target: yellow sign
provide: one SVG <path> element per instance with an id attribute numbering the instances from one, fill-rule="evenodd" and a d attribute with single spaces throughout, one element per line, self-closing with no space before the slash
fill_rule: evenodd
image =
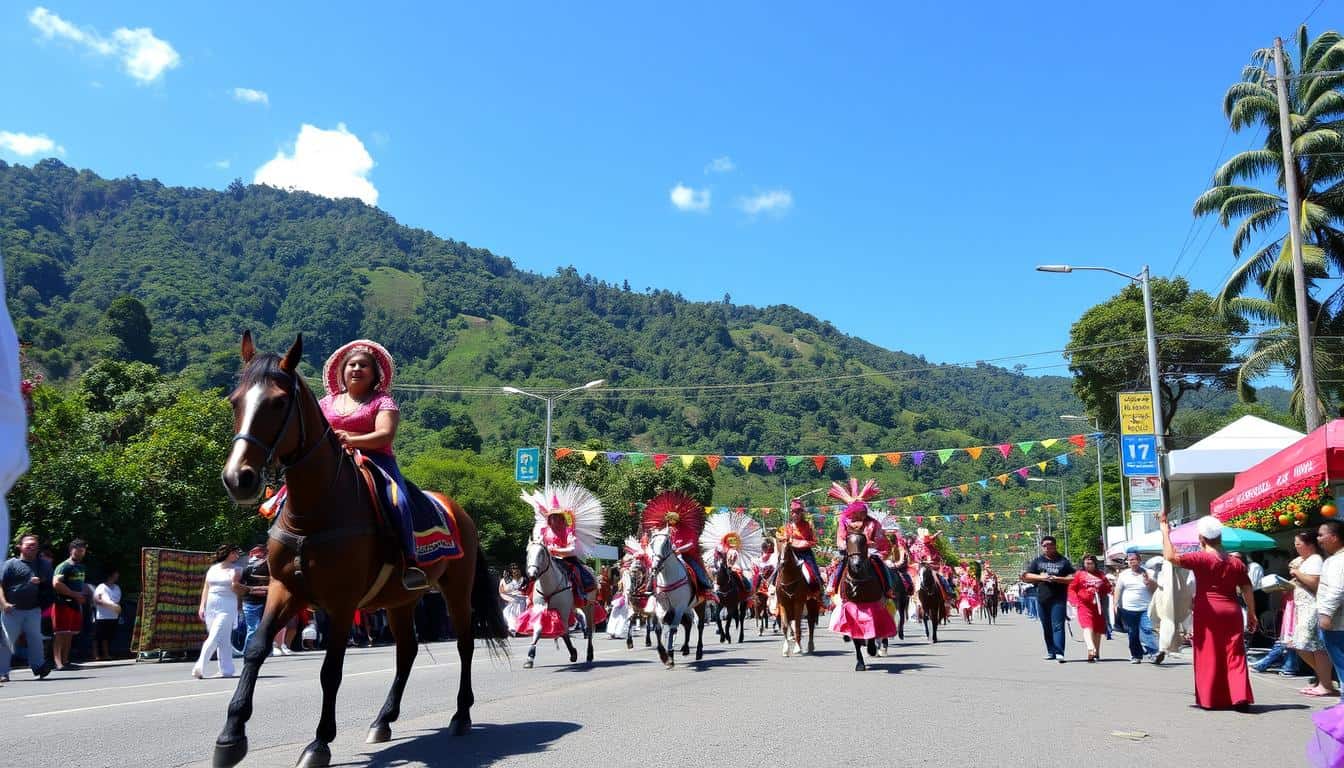
<path id="1" fill-rule="evenodd" d="M 1119 393 L 1119 416 L 1122 435 L 1151 435 L 1155 433 L 1155 422 L 1151 394 L 1147 392 L 1131 392 L 1129 393 Z"/>

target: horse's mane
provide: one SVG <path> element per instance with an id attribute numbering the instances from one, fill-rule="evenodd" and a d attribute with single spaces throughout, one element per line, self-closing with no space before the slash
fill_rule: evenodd
<path id="1" fill-rule="evenodd" d="M 263 384 L 275 381 L 283 381 L 292 375 L 281 367 L 283 357 L 274 353 L 263 353 L 259 352 L 245 365 L 239 375 L 239 388 L 245 390 L 257 384 Z"/>

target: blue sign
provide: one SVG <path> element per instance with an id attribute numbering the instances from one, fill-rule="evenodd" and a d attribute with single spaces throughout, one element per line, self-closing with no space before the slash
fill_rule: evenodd
<path id="1" fill-rule="evenodd" d="M 540 469 L 540 449 L 535 447 L 521 448 L 516 450 L 515 473 L 515 478 L 517 482 L 525 484 L 534 484 L 539 481 Z"/>
<path id="2" fill-rule="evenodd" d="M 1123 475 L 1127 477 L 1152 477 L 1159 476 L 1156 435 L 1148 434 L 1146 435 L 1121 435 L 1122 468 Z"/>

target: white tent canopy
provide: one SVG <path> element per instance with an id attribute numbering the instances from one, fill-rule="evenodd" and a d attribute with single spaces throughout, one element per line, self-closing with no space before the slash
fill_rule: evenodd
<path id="1" fill-rule="evenodd" d="M 1211 475 L 1234 475 L 1249 468 L 1301 439 L 1304 434 L 1251 415 L 1245 415 L 1187 448 L 1170 452 L 1168 456 L 1168 480 L 1188 480 Z"/>

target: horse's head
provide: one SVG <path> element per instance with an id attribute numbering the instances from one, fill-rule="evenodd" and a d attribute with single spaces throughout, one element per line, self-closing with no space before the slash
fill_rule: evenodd
<path id="1" fill-rule="evenodd" d="M 253 504 L 259 500 L 265 484 L 265 472 L 274 465 L 286 466 L 303 450 L 306 439 L 302 398 L 313 398 L 297 372 L 302 352 L 302 335 L 298 336 L 284 356 L 256 352 L 250 332 L 243 332 L 241 354 L 244 365 L 237 388 L 228 396 L 234 415 L 234 436 L 231 449 L 221 473 L 221 479 L 229 496 L 236 504 Z"/>
<path id="2" fill-rule="evenodd" d="M 850 533 L 846 539 L 846 559 L 848 567 L 853 571 L 857 571 L 865 566 L 868 561 L 868 547 L 866 535 L 860 533 Z"/>
<path id="3" fill-rule="evenodd" d="M 538 539 L 533 538 L 529 542 L 526 554 L 525 575 L 529 581 L 535 580 L 539 575 L 549 564 L 549 552 Z"/>
<path id="4" fill-rule="evenodd" d="M 665 528 L 652 533 L 648 543 L 648 548 L 652 561 L 649 574 L 656 575 L 674 554 L 669 531 Z"/>

